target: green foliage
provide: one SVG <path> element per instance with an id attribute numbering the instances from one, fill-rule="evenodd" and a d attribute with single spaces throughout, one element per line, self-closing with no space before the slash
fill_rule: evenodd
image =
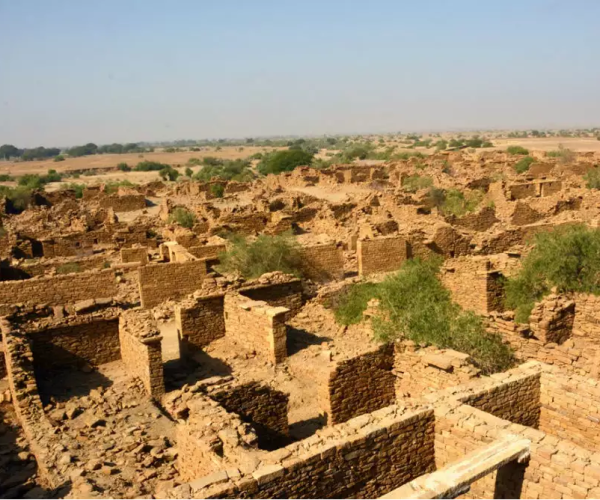
<path id="1" fill-rule="evenodd" d="M 423 159 L 426 156 L 422 154 L 424 153 L 418 152 L 400 152 L 393 154 L 390 159 L 393 161 L 396 161 L 407 160 L 414 157 L 415 158 Z"/>
<path id="2" fill-rule="evenodd" d="M 43 184 L 43 179 L 37 174 L 26 174 L 21 176 L 18 181 L 18 185 L 25 187 L 29 189 L 38 189 L 42 188 Z"/>
<path id="3" fill-rule="evenodd" d="M 53 161 L 56 162 L 60 162 L 65 161 L 65 160 L 64 156 L 60 155 L 58 155 L 54 157 Z"/>
<path id="4" fill-rule="evenodd" d="M 56 273 L 59 274 L 68 274 L 81 272 L 82 270 L 80 265 L 76 263 L 66 263 L 56 268 Z"/>
<path id="5" fill-rule="evenodd" d="M 17 158 L 22 155 L 22 151 L 12 145 L 5 144 L 1 146 L 0 147 L 0 158 L 7 160 L 11 159 L 12 158 Z"/>
<path id="6" fill-rule="evenodd" d="M 402 188 L 406 191 L 411 192 L 415 192 L 421 189 L 429 188 L 433 186 L 433 179 L 427 176 L 413 175 L 407 177 L 403 179 L 402 184 Z"/>
<path id="7" fill-rule="evenodd" d="M 130 166 L 125 162 L 121 162 L 117 165 L 117 169 L 124 172 L 128 172 L 132 170 Z"/>
<path id="8" fill-rule="evenodd" d="M 31 188 L 24 186 L 19 186 L 15 188 L 11 188 L 6 186 L 0 186 L 0 196 L 5 196 L 9 201 L 16 212 L 20 212 L 26 209 L 30 205 L 32 197 L 32 192 Z"/>
<path id="9" fill-rule="evenodd" d="M 11 176 L 7 174 L 0 174 L 0 182 L 5 182 L 14 180 L 15 179 Z"/>
<path id="10" fill-rule="evenodd" d="M 193 170 L 189 167 L 188 166 L 185 170 L 185 176 L 191 178 L 193 175 Z"/>
<path id="11" fill-rule="evenodd" d="M 529 154 L 529 150 L 521 146 L 515 145 L 511 146 L 509 146 L 506 151 L 511 155 L 527 155 Z"/>
<path id="12" fill-rule="evenodd" d="M 557 150 L 547 152 L 545 156 L 550 157 L 557 158 L 559 163 L 564 164 L 562 165 L 567 165 L 573 162 L 576 158 L 576 154 L 572 150 L 565 148 L 561 145 L 559 145 L 559 149 Z"/>
<path id="13" fill-rule="evenodd" d="M 448 141 L 444 140 L 438 140 L 434 145 L 437 151 L 441 151 L 447 149 L 448 145 Z"/>
<path id="14" fill-rule="evenodd" d="M 456 189 L 451 189 L 446 192 L 445 200 L 440 210 L 446 215 L 453 215 L 457 217 L 461 217 L 471 212 L 475 211 L 480 204 L 483 198 L 483 193 L 478 190 L 473 190 L 466 193 Z"/>
<path id="15" fill-rule="evenodd" d="M 223 198 L 225 189 L 225 186 L 222 184 L 212 184 L 209 189 L 212 195 L 217 198 Z"/>
<path id="16" fill-rule="evenodd" d="M 69 156 L 74 157 L 78 157 L 96 154 L 98 153 L 98 146 L 93 143 L 89 143 L 82 146 L 78 146 L 71 148 L 66 151 Z"/>
<path id="17" fill-rule="evenodd" d="M 277 174 L 283 172 L 289 172 L 300 166 L 310 165 L 312 163 L 314 155 L 302 150 L 288 150 L 284 151 L 279 151 L 268 154 L 261 160 L 257 167 L 259 172 L 264 175 L 271 174 Z"/>
<path id="18" fill-rule="evenodd" d="M 398 272 L 387 276 L 385 280 L 378 284 L 358 284 L 353 286 L 358 290 L 350 290 L 335 309 L 336 319 L 343 324 L 350 324 L 360 321 L 360 316 L 371 298 L 377 298 L 379 302 L 378 310 L 372 321 L 375 338 L 381 341 L 387 342 L 399 339 L 409 339 L 421 345 L 434 345 L 440 348 L 450 348 L 469 354 L 477 366 L 486 374 L 505 370 L 513 364 L 513 357 L 511 349 L 503 343 L 500 336 L 486 332 L 482 318 L 471 312 L 466 312 L 452 302 L 450 292 L 443 286 L 438 277 L 440 260 L 422 261 L 418 259 L 406 261 Z"/>
<path id="19" fill-rule="evenodd" d="M 596 166 L 589 170 L 583 177 L 586 182 L 586 187 L 590 189 L 600 189 L 600 167 Z"/>
<path id="20" fill-rule="evenodd" d="M 173 168 L 169 166 L 171 165 L 153 161 L 146 161 L 148 160 L 137 163 L 133 170 L 136 171 L 159 171 L 165 168 Z"/>
<path id="21" fill-rule="evenodd" d="M 76 198 L 82 198 L 83 196 L 83 192 L 87 185 L 83 184 L 74 183 L 70 183 L 68 184 L 64 184 L 63 187 L 65 189 L 71 190 L 75 192 Z"/>
<path id="22" fill-rule="evenodd" d="M 560 227 L 551 232 L 537 234 L 534 247 L 524 260 L 520 272 L 506 283 L 506 306 L 515 310 L 515 321 L 526 323 L 536 302 L 540 300 L 555 286 L 559 293 L 568 292 L 579 292 L 600 294 L 600 229 L 590 229 L 583 225 Z"/>
<path id="23" fill-rule="evenodd" d="M 182 207 L 176 207 L 169 218 L 169 222 L 173 223 L 174 222 L 185 228 L 191 229 L 196 222 L 196 218 L 194 214 Z"/>
<path id="24" fill-rule="evenodd" d="M 221 162 L 217 165 L 206 165 L 192 177 L 195 179 L 204 182 L 208 182 L 214 179 L 223 180 L 232 180 L 240 182 L 247 182 L 251 180 L 255 177 L 253 172 L 250 169 L 250 162 L 247 160 L 237 159 L 239 160 L 229 160 Z"/>
<path id="25" fill-rule="evenodd" d="M 163 180 L 167 181 L 176 181 L 180 174 L 177 170 L 170 166 L 166 166 L 159 171 L 159 175 Z"/>
<path id="26" fill-rule="evenodd" d="M 43 160 L 54 157 L 60 154 L 61 150 L 58 148 L 53 148 L 37 147 L 30 149 L 25 149 L 20 152 L 20 159 L 24 161 Z"/>
<path id="27" fill-rule="evenodd" d="M 299 276 L 302 262 L 302 255 L 299 247 L 291 235 L 285 234 L 281 235 L 261 235 L 252 241 L 238 235 L 231 237 L 229 249 L 219 256 L 220 264 L 218 270 L 223 273 L 236 273 L 247 279 L 259 277 L 264 273 L 278 271 Z"/>
<path id="28" fill-rule="evenodd" d="M 515 171 L 519 174 L 521 174 L 529 170 L 530 165 L 536 160 L 530 156 L 526 156 L 522 158 L 514 165 L 514 167 Z"/>

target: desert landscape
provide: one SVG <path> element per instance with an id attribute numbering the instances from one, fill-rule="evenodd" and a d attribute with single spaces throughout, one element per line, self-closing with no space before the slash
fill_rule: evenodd
<path id="1" fill-rule="evenodd" d="M 595 129 L 555 137 L 509 137 L 513 132 L 278 139 L 249 146 L 233 144 L 162 147 L 142 153 L 96 154 L 28 162 L 17 156 L 0 162 L 3 174 L 0 285 L 2 320 L 0 489 L 2 498 L 591 498 L 600 496 L 599 290 L 600 146 Z"/>

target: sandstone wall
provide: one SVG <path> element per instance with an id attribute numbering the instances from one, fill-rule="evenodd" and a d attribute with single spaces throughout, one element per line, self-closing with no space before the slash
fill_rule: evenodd
<path id="1" fill-rule="evenodd" d="M 301 248 L 302 258 L 302 273 L 304 277 L 319 282 L 343 279 L 344 275 L 343 251 L 333 243 Z"/>
<path id="2" fill-rule="evenodd" d="M 200 349 L 208 345 L 215 340 L 225 335 L 224 298 L 224 294 L 216 294 L 203 297 L 188 299 L 175 306 L 175 319 L 182 343 L 182 348 L 184 351 L 189 350 Z"/>
<path id="3" fill-rule="evenodd" d="M 394 344 L 388 344 L 380 347 L 375 350 L 347 360 L 337 364 L 336 368 L 331 372 L 328 385 L 329 395 L 329 403 L 326 409 L 330 424 L 338 424 L 353 418 L 393 404 L 395 400 L 395 377 L 392 371 L 394 364 Z"/>
<path id="4" fill-rule="evenodd" d="M 126 263 L 138 262 L 143 265 L 148 264 L 148 249 L 145 247 L 138 247 L 134 248 L 124 248 L 120 250 L 121 262 Z"/>
<path id="5" fill-rule="evenodd" d="M 49 261 L 25 262 L 17 268 L 31 277 L 38 276 L 42 276 L 58 270 L 59 271 L 66 269 L 73 269 L 73 272 L 79 272 L 102 269 L 106 267 L 108 261 L 106 255 L 100 255 L 85 257 L 79 257 L 63 259 L 56 261 L 51 260 Z"/>
<path id="6" fill-rule="evenodd" d="M 205 246 L 191 246 L 187 248 L 190 253 L 199 259 L 204 259 L 213 260 L 217 259 L 220 254 L 226 251 L 226 245 L 207 245 Z"/>
<path id="7" fill-rule="evenodd" d="M 288 436 L 289 431 L 288 420 L 288 404 L 289 396 L 282 392 L 271 388 L 258 382 L 253 382 L 210 394 L 210 397 L 224 407 L 228 412 L 238 414 L 242 420 L 251 424 L 258 434 L 259 446 L 263 447 L 279 443 Z"/>
<path id="8" fill-rule="evenodd" d="M 42 330 L 34 333 L 29 333 L 35 368 L 43 371 L 65 367 L 80 367 L 87 364 L 96 366 L 120 359 L 121 355 L 120 351 L 118 318 L 88 321 L 78 324 Z"/>
<path id="9" fill-rule="evenodd" d="M 180 263 L 173 263 L 150 265 L 139 268 L 138 273 L 141 301 L 142 307 L 147 308 L 151 308 L 169 299 L 176 299 L 190 294 L 201 287 L 202 283 L 207 272 L 206 261 L 202 260 L 197 260 Z"/>
<path id="10" fill-rule="evenodd" d="M 244 351 L 255 354 L 261 358 L 275 364 L 282 362 L 287 358 L 287 328 L 285 323 L 289 310 L 283 307 L 272 307 L 264 302 L 254 301 L 237 294 L 225 294 L 224 307 L 225 315 L 226 335 L 232 338 Z"/>
<path id="11" fill-rule="evenodd" d="M 533 335 L 544 344 L 551 343 L 561 344 L 572 337 L 575 314 L 575 302 L 555 295 L 550 295 L 535 305 L 530 316 L 530 328 Z"/>
<path id="12" fill-rule="evenodd" d="M 408 258 L 408 244 L 404 237 L 395 236 L 368 240 L 358 240 L 357 245 L 357 254 L 359 275 L 364 276 L 380 272 L 386 272 L 395 271 L 399 269 L 404 261 Z"/>
<path id="13" fill-rule="evenodd" d="M 302 309 L 302 282 L 298 279 L 294 279 L 287 282 L 262 285 L 255 285 L 241 288 L 238 292 L 242 295 L 253 300 L 262 301 L 274 307 L 284 307 L 290 310 L 286 322 L 294 316 Z"/>
<path id="14" fill-rule="evenodd" d="M 98 271 L 92 271 L 47 277 L 33 278 L 28 280 L 0 282 L 0 304 L 16 304 L 35 305 L 39 304 L 56 305 L 62 305 L 88 299 L 114 297 L 117 293 L 117 286 L 114 271 L 110 269 Z"/>
<path id="15" fill-rule="evenodd" d="M 144 194 L 125 194 L 123 195 L 111 195 L 100 198 L 99 203 L 100 207 L 106 209 L 112 208 L 116 212 L 124 212 L 146 209 L 146 200 Z"/>

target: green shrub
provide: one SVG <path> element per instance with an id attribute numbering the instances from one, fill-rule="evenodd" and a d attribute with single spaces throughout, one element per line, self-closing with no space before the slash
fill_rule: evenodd
<path id="1" fill-rule="evenodd" d="M 456 189 L 451 189 L 446 191 L 444 201 L 441 206 L 441 210 L 444 215 L 452 215 L 457 217 L 461 217 L 471 212 L 475 211 L 480 204 L 483 198 L 483 194 L 481 191 L 477 190 L 470 191 L 466 194 Z"/>
<path id="2" fill-rule="evenodd" d="M 0 182 L 5 182 L 14 180 L 15 179 L 11 176 L 7 174 L 0 174 Z"/>
<path id="3" fill-rule="evenodd" d="M 30 205 L 32 197 L 32 189 L 23 185 L 12 188 L 5 186 L 0 186 L 0 195 L 5 196 L 12 206 L 13 210 L 17 212 L 21 212 L 26 209 Z"/>
<path id="4" fill-rule="evenodd" d="M 521 174 L 529 170 L 530 165 L 536 160 L 530 156 L 526 156 L 522 158 L 514 165 L 514 167 L 515 171 L 519 174 Z"/>
<path id="5" fill-rule="evenodd" d="M 288 274 L 299 276 L 302 262 L 302 255 L 299 247 L 291 235 L 285 234 L 272 236 L 266 235 L 260 235 L 253 242 L 242 236 L 233 236 L 230 241 L 230 248 L 219 256 L 220 264 L 217 269 L 223 273 L 236 273 L 247 279 L 256 278 L 267 272 L 281 271 Z"/>
<path id="6" fill-rule="evenodd" d="M 259 172 L 264 175 L 291 171 L 300 166 L 306 166 L 311 165 L 314 155 L 302 150 L 287 150 L 285 151 L 279 151 L 266 155 L 260 162 L 257 167 Z"/>
<path id="7" fill-rule="evenodd" d="M 600 229 L 590 229 L 583 225 L 560 227 L 551 232 L 537 234 L 534 247 L 524 260 L 520 272 L 506 283 L 506 306 L 515 310 L 515 318 L 517 322 L 526 323 L 536 302 L 540 300 L 555 286 L 559 293 L 570 292 L 579 292 L 600 294 Z"/>
<path id="8" fill-rule="evenodd" d="M 128 164 L 124 162 L 120 162 L 117 166 L 117 169 L 124 172 L 128 172 L 132 170 L 130 166 Z"/>
<path id="9" fill-rule="evenodd" d="M 133 170 L 136 171 L 158 171 L 171 166 L 166 164 L 153 161 L 142 161 L 137 164 Z"/>
<path id="10" fill-rule="evenodd" d="M 343 324 L 351 324 L 359 321 L 368 301 L 374 297 L 379 299 L 379 306 L 372 322 L 375 338 L 384 342 L 400 339 L 409 339 L 421 345 L 434 345 L 440 348 L 450 348 L 469 354 L 477 366 L 486 374 L 505 370 L 513 364 L 513 354 L 510 348 L 503 343 L 500 336 L 486 332 L 482 318 L 471 312 L 465 312 L 459 306 L 452 302 L 450 293 L 442 284 L 438 277 L 440 260 L 422 261 L 418 259 L 406 261 L 398 272 L 387 276 L 383 282 L 368 287 L 363 284 L 354 285 L 357 290 L 350 290 L 335 309 L 336 319 Z"/>
<path id="11" fill-rule="evenodd" d="M 413 175 L 407 177 L 403 179 L 402 184 L 403 189 L 409 192 L 415 192 L 421 189 L 429 188 L 433 186 L 433 179 L 430 177 L 417 175 Z"/>
<path id="12" fill-rule="evenodd" d="M 196 219 L 195 215 L 186 209 L 181 207 L 176 207 L 169 218 L 169 222 L 173 223 L 174 222 L 185 228 L 191 229 L 194 225 L 196 223 Z"/>
<path id="13" fill-rule="evenodd" d="M 56 273 L 59 274 L 68 274 L 81 272 L 81 270 L 82 270 L 80 265 L 76 263 L 66 263 L 56 268 Z"/>
<path id="14" fill-rule="evenodd" d="M 63 187 L 65 189 L 72 190 L 75 192 L 76 198 L 82 198 L 83 196 L 83 192 L 86 187 L 86 185 L 84 184 L 70 183 L 68 184 L 64 184 Z"/>
<path id="15" fill-rule="evenodd" d="M 557 158 L 559 163 L 565 165 L 572 163 L 576 159 L 576 154 L 572 150 L 565 148 L 561 145 L 559 145 L 559 150 L 549 151 L 546 154 L 547 157 Z"/>
<path id="16" fill-rule="evenodd" d="M 180 174 L 177 170 L 170 166 L 166 166 L 159 171 L 159 175 L 163 180 L 168 181 L 176 181 Z"/>
<path id="17" fill-rule="evenodd" d="M 185 170 L 185 176 L 191 178 L 193 175 L 193 170 L 191 168 L 187 167 Z"/>
<path id="18" fill-rule="evenodd" d="M 511 155 L 528 155 L 529 151 L 525 148 L 521 146 L 513 145 L 514 146 L 509 146 L 506 151 Z"/>
<path id="19" fill-rule="evenodd" d="M 225 186 L 222 184 L 212 184 L 209 189 L 212 195 L 217 198 L 223 198 L 225 189 Z"/>
<path id="20" fill-rule="evenodd" d="M 600 189 L 600 167 L 596 166 L 587 172 L 583 177 L 586 182 L 586 187 L 590 189 Z"/>
<path id="21" fill-rule="evenodd" d="M 60 162 L 65 161 L 65 160 L 64 156 L 60 155 L 58 155 L 54 157 L 53 161 L 56 162 Z"/>

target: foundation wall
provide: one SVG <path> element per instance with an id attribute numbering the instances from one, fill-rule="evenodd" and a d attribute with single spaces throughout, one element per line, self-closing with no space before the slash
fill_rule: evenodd
<path id="1" fill-rule="evenodd" d="M 206 261 L 201 260 L 187 262 L 150 265 L 142 267 L 138 270 L 138 276 L 140 289 L 141 303 L 143 308 L 151 308 L 169 299 L 175 299 L 183 297 L 190 294 L 201 287 L 203 280 L 207 273 Z"/>
<path id="2" fill-rule="evenodd" d="M 48 370 L 65 367 L 80 367 L 87 364 L 96 366 L 120 359 L 120 354 L 118 318 L 108 320 L 104 319 L 76 325 L 72 325 L 45 330 L 29 334 L 36 370 Z"/>
<path id="3" fill-rule="evenodd" d="M 302 273 L 304 277 L 315 281 L 322 282 L 344 279 L 344 271 L 343 252 L 335 243 L 301 248 L 302 256 Z"/>
<path id="4" fill-rule="evenodd" d="M 394 344 L 389 344 L 360 356 L 339 363 L 330 375 L 328 384 L 329 394 L 329 403 L 326 409 L 329 415 L 329 423 L 334 424 L 341 423 L 363 414 L 369 413 L 395 403 L 395 376 L 392 371 L 394 364 Z"/>
<path id="5" fill-rule="evenodd" d="M 408 257 L 408 245 L 406 240 L 402 237 L 389 237 L 369 240 L 358 240 L 357 245 L 357 249 L 358 267 L 359 275 L 364 276 L 380 272 L 389 272 L 398 270 L 402 264 Z"/>

